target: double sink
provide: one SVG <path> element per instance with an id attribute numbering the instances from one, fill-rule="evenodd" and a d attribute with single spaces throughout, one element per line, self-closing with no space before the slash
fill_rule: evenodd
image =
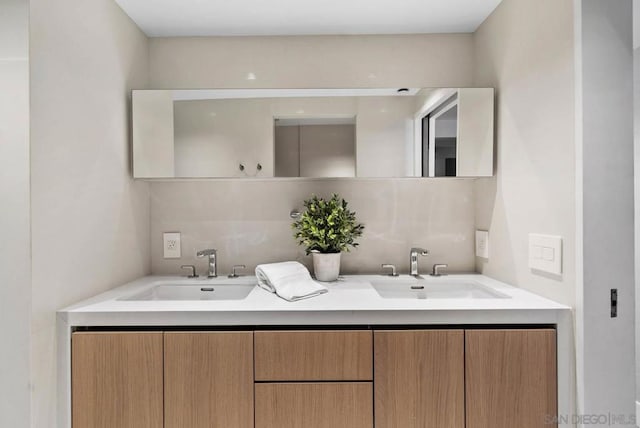
<path id="1" fill-rule="evenodd" d="M 402 275 L 398 277 L 367 277 L 367 281 L 382 299 L 504 299 L 510 297 L 505 294 L 470 279 L 449 278 L 445 276 L 434 278 L 425 278 Z M 164 282 L 141 292 L 118 299 L 124 301 L 201 301 L 242 300 L 246 298 L 257 285 L 254 276 L 221 281 L 210 281 L 194 284 L 197 280 L 186 281 Z"/>

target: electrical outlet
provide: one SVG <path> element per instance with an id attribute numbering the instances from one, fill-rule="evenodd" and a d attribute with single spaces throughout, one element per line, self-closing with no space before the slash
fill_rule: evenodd
<path id="1" fill-rule="evenodd" d="M 181 257 L 181 236 L 179 232 L 170 232 L 163 234 L 163 251 L 165 259 L 173 259 Z"/>
<path id="2" fill-rule="evenodd" d="M 476 248 L 475 250 L 476 256 L 481 258 L 488 259 L 489 257 L 489 236 L 488 231 L 476 230 L 476 237 L 475 244 Z"/>

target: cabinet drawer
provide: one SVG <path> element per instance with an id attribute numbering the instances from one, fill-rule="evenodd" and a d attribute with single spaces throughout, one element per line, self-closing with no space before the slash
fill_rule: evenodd
<path id="1" fill-rule="evenodd" d="M 372 380 L 372 331 L 257 331 L 255 335 L 255 380 L 260 381 L 333 381 L 346 380 L 351 381 Z"/>
<path id="2" fill-rule="evenodd" d="M 373 391 L 371 382 L 357 382 L 353 383 L 267 383 L 255 385 L 256 419 L 255 428 L 373 428 Z"/>

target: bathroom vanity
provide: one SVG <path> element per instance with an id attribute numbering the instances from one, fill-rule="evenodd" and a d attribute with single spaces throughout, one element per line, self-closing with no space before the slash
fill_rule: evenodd
<path id="1" fill-rule="evenodd" d="M 570 312 L 567 307 L 480 275 L 454 275 L 438 278 L 351 276 L 329 285 L 330 293 L 291 304 L 255 286 L 255 278 L 219 279 L 191 279 L 150 276 L 123 286 L 59 312 L 61 426 L 86 427 L 219 427 L 258 428 L 331 427 L 342 428 L 387 427 L 500 428 L 553 426 L 554 415 L 567 412 L 570 405 Z"/>

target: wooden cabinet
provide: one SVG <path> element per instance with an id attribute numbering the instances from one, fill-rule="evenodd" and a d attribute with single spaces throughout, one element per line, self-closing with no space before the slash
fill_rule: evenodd
<path id="1" fill-rule="evenodd" d="M 254 415 L 253 352 L 253 332 L 167 332 L 124 332 L 73 333 L 72 344 L 72 428 L 201 428 L 252 428 Z"/>
<path id="2" fill-rule="evenodd" d="M 253 390 L 253 332 L 166 332 L 164 338 L 164 362 L 165 428 L 252 428 L 254 415 Z"/>
<path id="3" fill-rule="evenodd" d="M 554 329 L 509 329 L 497 330 L 469 329 L 465 330 L 433 330 L 375 331 L 374 341 L 375 393 L 375 412 L 376 428 L 406 427 L 479 428 L 538 428 L 549 427 L 550 416 L 557 415 L 556 337 Z"/>
<path id="4" fill-rule="evenodd" d="M 372 380 L 372 331 L 365 331 L 335 330 L 331 331 L 255 331 L 255 375 L 257 381 L 357 381 Z"/>
<path id="5" fill-rule="evenodd" d="M 556 334 L 554 329 L 523 330 L 466 330 L 466 428 L 546 428 L 557 425 L 548 424 L 549 416 L 557 414 Z"/>
<path id="6" fill-rule="evenodd" d="M 72 336 L 72 428 L 163 428 L 163 338 L 160 332 L 76 332 Z"/>
<path id="7" fill-rule="evenodd" d="M 464 428 L 464 330 L 406 330 L 404 331 L 375 331 L 374 337 L 375 359 L 375 428 L 418 428 L 427 427 L 450 428 Z"/>
<path id="8" fill-rule="evenodd" d="M 552 416 L 557 415 L 556 330 L 545 328 L 517 329 L 449 329 L 282 331 L 100 332 L 75 332 L 72 336 L 72 428 L 362 428 L 466 428 L 548 428 Z"/>
<path id="9" fill-rule="evenodd" d="M 326 383 L 266 383 L 256 384 L 256 428 L 373 428 L 372 386 L 371 382 L 353 382 L 347 383 L 330 382 Z"/>

